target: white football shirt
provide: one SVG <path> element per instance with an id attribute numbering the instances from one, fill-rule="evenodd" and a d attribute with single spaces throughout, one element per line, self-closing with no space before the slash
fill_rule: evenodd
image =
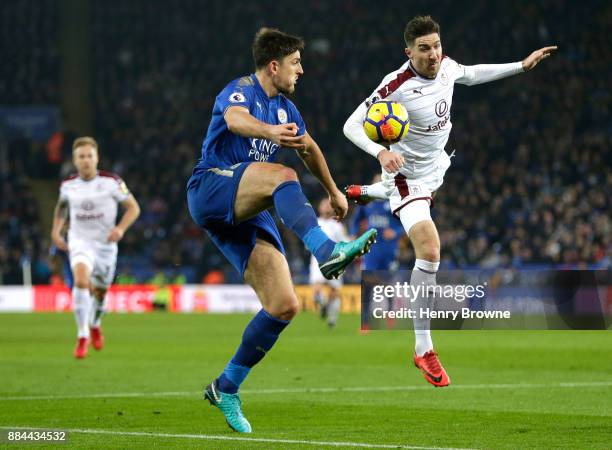
<path id="1" fill-rule="evenodd" d="M 103 243 L 108 243 L 107 237 L 116 224 L 119 203 L 128 199 L 130 193 L 126 185 L 120 177 L 110 172 L 100 171 L 92 180 L 84 180 L 75 174 L 69 177 L 62 182 L 60 189 L 60 200 L 68 203 L 70 212 L 68 240 L 91 240 Z"/>
<path id="2" fill-rule="evenodd" d="M 403 140 L 390 146 L 391 151 L 403 154 L 410 172 L 418 171 L 419 167 L 431 165 L 437 160 L 447 143 L 452 126 L 451 115 L 452 97 L 455 83 L 470 85 L 491 81 L 519 73 L 523 71 L 521 62 L 505 64 L 464 66 L 459 64 L 451 58 L 444 56 L 437 75 L 433 80 L 419 76 L 409 60 L 397 70 L 386 75 L 376 89 L 357 109 L 346 122 L 344 129 L 345 135 L 360 148 L 375 156 L 382 148 L 368 139 L 363 130 L 363 123 L 367 109 L 373 102 L 387 100 L 400 103 L 406 108 L 410 122 L 409 132 Z"/>

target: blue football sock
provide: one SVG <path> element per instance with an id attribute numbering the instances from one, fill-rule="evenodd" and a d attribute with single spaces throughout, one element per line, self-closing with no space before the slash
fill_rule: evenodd
<path id="1" fill-rule="evenodd" d="M 216 381 L 216 385 L 220 392 L 235 394 L 253 366 L 257 364 L 273 346 L 282 331 L 289 323 L 289 321 L 280 320 L 270 315 L 262 308 L 253 318 L 247 326 L 243 334 L 241 344 L 233 357 L 226 367 L 221 375 Z"/>
<path id="2" fill-rule="evenodd" d="M 288 181 L 279 185 L 272 194 L 276 211 L 283 223 L 293 231 L 304 243 L 306 247 L 315 257 L 320 262 L 327 260 L 331 254 L 336 243 L 329 239 L 318 224 L 316 215 L 312 207 L 304 195 L 298 182 L 294 181 Z"/>

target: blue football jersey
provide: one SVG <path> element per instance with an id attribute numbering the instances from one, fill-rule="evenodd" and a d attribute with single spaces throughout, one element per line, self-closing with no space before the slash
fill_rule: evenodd
<path id="1" fill-rule="evenodd" d="M 365 257 L 366 263 L 366 268 L 369 268 L 367 263 L 369 259 L 375 259 L 380 257 L 386 260 L 392 261 L 397 253 L 399 240 L 405 231 L 399 219 L 392 215 L 388 201 L 373 201 L 364 206 L 359 206 L 352 218 L 351 223 L 351 234 L 358 234 L 360 226 L 363 221 L 367 221 L 367 228 L 376 228 L 378 232 L 377 239 L 377 243 Z M 394 239 L 386 239 L 383 231 L 387 228 L 391 228 L 395 233 Z"/>
<path id="2" fill-rule="evenodd" d="M 247 108 L 252 116 L 263 122 L 274 125 L 290 123 L 296 123 L 298 130 L 298 135 L 302 135 L 306 132 L 304 122 L 298 110 L 290 100 L 281 94 L 269 98 L 262 87 L 254 73 L 234 80 L 227 85 L 216 98 L 209 127 L 202 146 L 202 155 L 196 167 L 196 172 L 200 169 L 206 169 L 214 167 L 228 167 L 241 162 L 273 162 L 276 158 L 276 153 L 280 146 L 266 139 L 245 137 L 240 136 L 229 131 L 224 116 L 227 109 L 232 106 L 239 106 Z"/>
<path id="3" fill-rule="evenodd" d="M 360 223 L 367 219 L 367 228 L 376 228 L 378 232 L 378 242 L 386 241 L 383 237 L 383 232 L 385 228 L 392 228 L 396 233 L 396 238 L 391 241 L 397 242 L 403 233 L 403 227 L 400 221 L 391 212 L 389 202 L 385 201 L 373 201 L 364 206 L 359 206 L 352 218 L 351 225 L 351 234 L 358 234 Z"/>

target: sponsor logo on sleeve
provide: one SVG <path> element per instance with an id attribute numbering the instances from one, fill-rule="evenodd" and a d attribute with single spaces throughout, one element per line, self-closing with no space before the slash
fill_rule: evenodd
<path id="1" fill-rule="evenodd" d="M 242 103 L 246 102 L 246 97 L 240 92 L 233 92 L 229 97 L 229 101 L 233 103 Z"/>
<path id="2" fill-rule="evenodd" d="M 380 100 L 380 96 L 376 95 L 375 95 L 368 99 L 366 99 L 365 103 L 366 107 L 368 107 L 372 105 L 374 103 Z"/>
<path id="3" fill-rule="evenodd" d="M 123 194 L 128 195 L 130 192 L 125 182 L 123 181 L 121 181 L 120 184 L 120 189 Z"/>

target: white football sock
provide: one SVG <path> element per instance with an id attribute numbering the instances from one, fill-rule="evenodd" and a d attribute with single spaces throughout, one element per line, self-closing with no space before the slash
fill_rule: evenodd
<path id="1" fill-rule="evenodd" d="M 423 286 L 421 294 L 417 295 L 415 302 L 412 303 L 412 308 L 418 312 L 421 308 L 431 308 L 433 305 L 433 297 L 426 296 L 426 291 L 427 287 L 436 285 L 436 273 L 439 266 L 439 262 L 432 262 L 420 259 L 416 259 L 412 273 L 410 282 L 412 286 Z M 415 335 L 415 353 L 420 356 L 433 349 L 433 345 L 430 332 L 430 320 L 427 318 L 417 318 L 413 319 Z"/>
<path id="2" fill-rule="evenodd" d="M 327 309 L 328 319 L 328 325 L 335 326 L 337 321 L 341 305 L 341 300 L 337 297 L 328 301 Z"/>
<path id="3" fill-rule="evenodd" d="M 93 304 L 91 310 L 91 320 L 90 324 L 92 328 L 100 328 L 101 324 L 102 317 L 105 311 L 106 301 L 106 295 L 100 302 L 94 295 L 93 300 Z"/>
<path id="4" fill-rule="evenodd" d="M 89 338 L 89 316 L 92 305 L 92 299 L 88 289 L 82 289 L 74 287 L 72 291 L 73 301 L 73 308 L 78 330 L 78 337 L 80 338 L 84 337 Z"/>
<path id="5" fill-rule="evenodd" d="M 378 182 L 373 184 L 363 186 L 368 197 L 384 200 L 389 198 L 388 193 L 388 189 L 384 186 L 382 182 Z"/>

